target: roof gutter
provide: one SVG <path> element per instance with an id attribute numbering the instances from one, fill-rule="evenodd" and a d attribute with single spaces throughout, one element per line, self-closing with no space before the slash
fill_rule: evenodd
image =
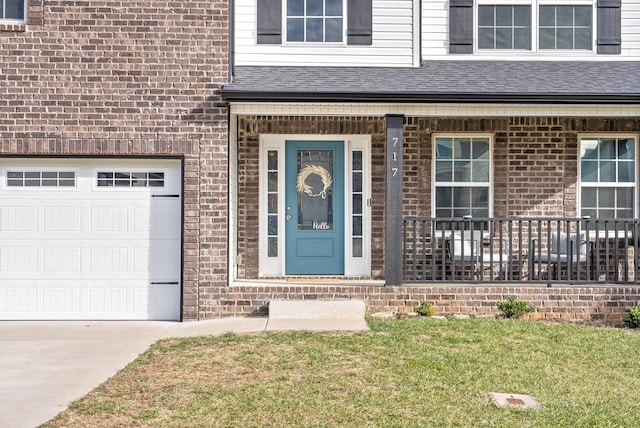
<path id="1" fill-rule="evenodd" d="M 267 102 L 290 103 L 355 103 L 359 102 L 374 103 L 445 103 L 528 104 L 640 104 L 640 94 L 574 94 L 540 93 L 533 94 L 521 93 L 516 94 L 510 93 L 503 94 L 499 93 L 369 93 L 331 93 L 309 92 L 264 92 L 228 89 L 223 88 L 221 97 L 228 102 Z"/>

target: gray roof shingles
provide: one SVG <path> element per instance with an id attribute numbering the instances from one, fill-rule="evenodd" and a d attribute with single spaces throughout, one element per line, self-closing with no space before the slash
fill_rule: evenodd
<path id="1" fill-rule="evenodd" d="M 462 61 L 443 60 L 429 62 L 419 68 L 360 67 L 240 66 L 234 69 L 234 80 L 223 87 L 223 94 L 228 101 L 359 101 L 434 102 L 438 101 L 467 102 L 549 102 L 640 103 L 640 62 L 603 61 Z"/>

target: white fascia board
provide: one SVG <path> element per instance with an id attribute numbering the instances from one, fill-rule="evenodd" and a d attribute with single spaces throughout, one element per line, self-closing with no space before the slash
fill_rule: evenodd
<path id="1" fill-rule="evenodd" d="M 560 105 L 556 104 L 431 104 L 351 103 L 239 103 L 230 103 L 231 114 L 240 115 L 300 115 L 333 116 L 384 116 L 388 114 L 399 114 L 408 116 L 443 117 L 503 117 L 524 116 L 533 117 L 540 116 L 547 117 L 551 116 L 580 117 L 624 117 L 640 115 L 640 105 L 625 105 L 591 104 L 587 105 L 575 104 Z"/>

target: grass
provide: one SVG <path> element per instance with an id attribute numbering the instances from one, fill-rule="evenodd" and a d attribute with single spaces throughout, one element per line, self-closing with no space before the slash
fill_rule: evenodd
<path id="1" fill-rule="evenodd" d="M 359 333 L 272 333 L 164 340 L 157 343 L 122 371 L 48 423 L 45 427 L 112 427 L 135 426 L 162 427 L 264 427 L 316 426 L 321 427 L 450 427 L 627 427 L 640 425 L 640 401 L 637 396 L 640 376 L 640 333 L 630 330 L 508 320 L 411 319 L 407 320 L 370 320 L 372 331 Z M 487 392 L 531 394 L 544 406 L 538 410 L 497 409 L 490 400 Z"/>

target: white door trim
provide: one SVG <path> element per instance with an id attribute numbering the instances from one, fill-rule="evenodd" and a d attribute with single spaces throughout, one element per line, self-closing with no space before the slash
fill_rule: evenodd
<path id="1" fill-rule="evenodd" d="M 371 273 L 371 209 L 370 205 L 371 193 L 371 137 L 367 135 L 319 135 L 297 134 L 262 134 L 259 140 L 260 151 L 259 156 L 259 277 L 283 276 L 285 272 L 285 217 L 286 213 L 285 200 L 285 144 L 286 140 L 333 141 L 337 140 L 344 141 L 345 159 L 345 178 L 344 182 L 345 206 L 345 276 L 362 276 L 369 277 Z M 353 183 L 352 152 L 361 150 L 363 157 L 363 187 L 362 191 L 363 207 L 362 257 L 353 257 L 353 224 L 352 220 L 353 206 L 352 189 Z M 271 150 L 277 154 L 277 231 L 277 256 L 268 257 L 268 201 L 269 197 L 268 184 L 268 155 Z"/>

